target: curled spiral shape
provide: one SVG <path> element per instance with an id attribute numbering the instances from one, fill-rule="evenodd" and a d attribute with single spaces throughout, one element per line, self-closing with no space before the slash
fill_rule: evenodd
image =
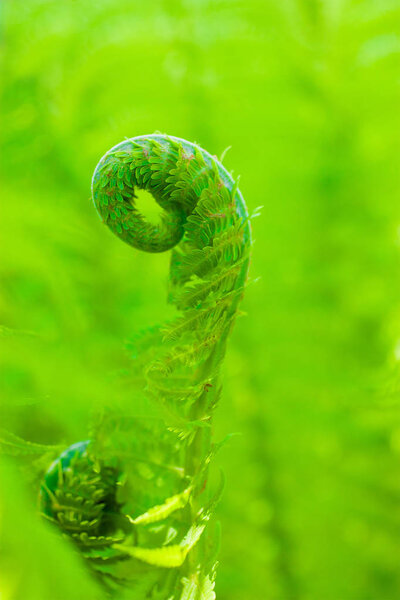
<path id="1" fill-rule="evenodd" d="M 135 137 L 117 144 L 102 157 L 95 170 L 92 181 L 92 196 L 100 217 L 120 239 L 136 248 L 150 252 L 161 252 L 171 249 L 182 239 L 188 216 L 192 214 L 201 196 L 211 183 L 233 195 L 234 207 L 238 218 L 245 219 L 248 215 L 243 198 L 232 177 L 217 159 L 196 144 L 177 137 L 158 134 L 150 134 Z M 148 223 L 134 206 L 134 187 L 150 192 L 163 210 L 162 221 L 158 226 Z"/>
<path id="2" fill-rule="evenodd" d="M 204 307 L 211 300 L 216 301 L 230 294 L 231 298 L 224 306 L 231 304 L 231 310 L 225 311 L 225 316 L 232 316 L 238 303 L 240 294 L 231 294 L 242 289 L 247 276 L 251 233 L 247 209 L 243 197 L 231 175 L 216 158 L 197 145 L 177 137 L 158 134 L 136 136 L 115 146 L 105 154 L 96 167 L 92 181 L 92 197 L 101 220 L 123 241 L 136 248 L 149 252 L 161 252 L 175 248 L 171 264 L 171 283 L 182 292 L 171 299 L 180 310 Z M 135 187 L 150 192 L 163 211 L 157 225 L 148 222 L 135 205 Z M 198 284 L 196 292 L 185 294 L 183 288 L 188 285 Z M 206 283 L 201 290 L 201 281 Z"/>
<path id="3" fill-rule="evenodd" d="M 42 515 L 56 525 L 65 536 L 72 540 L 86 560 L 89 569 L 97 578 L 96 562 L 103 553 L 107 552 L 109 556 L 121 556 L 112 549 L 114 544 L 121 541 L 130 528 L 121 510 L 121 505 L 117 500 L 116 494 L 119 470 L 95 459 L 90 448 L 90 440 L 85 440 L 71 445 L 58 456 L 45 473 L 39 493 L 39 502 Z M 103 577 L 102 583 L 106 583 Z"/>
<path id="4" fill-rule="evenodd" d="M 87 440 L 70 445 L 50 466 L 45 475 L 40 492 L 40 503 L 43 514 L 56 521 L 62 530 L 69 535 L 73 535 L 78 532 L 94 536 L 104 535 L 110 529 L 111 520 L 110 515 L 116 513 L 117 503 L 115 497 L 116 482 L 118 474 L 116 469 L 95 463 L 94 459 L 87 451 L 91 441 Z"/>

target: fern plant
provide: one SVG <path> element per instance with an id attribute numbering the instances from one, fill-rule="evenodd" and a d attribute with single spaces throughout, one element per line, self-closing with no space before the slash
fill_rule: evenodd
<path id="1" fill-rule="evenodd" d="M 133 406 L 140 402 L 147 406 L 148 419 L 131 418 L 129 408 L 110 410 L 97 419 L 89 441 L 74 444 L 60 455 L 46 473 L 41 489 L 41 509 L 45 518 L 55 523 L 79 548 L 92 572 L 110 592 L 128 590 L 129 597 L 192 600 L 210 600 L 215 597 L 214 588 L 218 529 L 210 524 L 224 483 L 209 484 L 209 464 L 220 445 L 212 442 L 212 419 L 221 391 L 220 372 L 229 336 L 247 280 L 251 239 L 249 218 L 243 198 L 235 182 L 219 161 L 197 145 L 172 136 L 155 134 L 129 139 L 112 148 L 97 165 L 92 182 L 93 200 L 101 220 L 123 241 L 137 249 L 152 252 L 171 251 L 169 300 L 177 309 L 177 317 L 136 337 L 129 345 L 134 360 L 132 372 L 127 374 L 134 393 Z M 162 210 L 159 222 L 154 225 L 142 215 L 136 203 L 136 189 L 149 191 Z"/>

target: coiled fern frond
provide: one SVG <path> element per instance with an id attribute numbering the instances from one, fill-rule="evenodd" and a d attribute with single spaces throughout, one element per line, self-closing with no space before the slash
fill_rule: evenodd
<path id="1" fill-rule="evenodd" d="M 120 239 L 135 248 L 149 252 L 171 251 L 169 300 L 179 310 L 176 318 L 145 333 L 135 342 L 135 371 L 140 392 L 160 409 L 163 420 L 138 433 L 131 429 L 130 451 L 116 458 L 110 450 L 103 455 L 96 440 L 71 447 L 48 472 L 42 491 L 42 509 L 81 549 L 95 572 L 111 587 L 124 583 L 137 592 L 135 597 L 212 600 L 215 565 L 215 553 L 206 530 L 223 485 L 212 495 L 207 484 L 209 464 L 219 446 L 211 441 L 211 420 L 220 392 L 219 375 L 228 337 L 246 284 L 251 240 L 249 219 L 244 201 L 236 183 L 219 161 L 197 145 L 172 136 L 155 134 L 129 139 L 112 148 L 98 163 L 92 181 L 92 196 L 100 218 Z M 158 225 L 151 223 L 141 213 L 136 202 L 137 189 L 149 191 L 162 210 Z M 124 435 L 119 422 L 117 435 Z"/>

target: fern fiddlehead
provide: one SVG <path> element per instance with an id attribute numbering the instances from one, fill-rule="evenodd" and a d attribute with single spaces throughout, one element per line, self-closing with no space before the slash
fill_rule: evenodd
<path id="1" fill-rule="evenodd" d="M 217 447 L 211 440 L 211 418 L 220 394 L 219 372 L 226 348 L 226 341 L 234 320 L 247 278 L 251 240 L 250 225 L 245 203 L 236 183 L 219 161 L 197 145 L 173 136 L 153 134 L 123 141 L 105 154 L 96 167 L 92 181 L 92 197 L 100 218 L 121 240 L 137 249 L 152 252 L 172 250 L 170 270 L 170 300 L 178 310 L 178 316 L 172 321 L 151 331 L 140 343 L 136 368 L 141 370 L 147 397 L 165 409 L 165 427 L 170 433 L 183 479 L 178 490 L 171 483 L 171 494 L 164 502 L 146 506 L 145 512 L 137 516 L 126 515 L 112 490 L 125 467 L 107 466 L 90 454 L 87 445 L 74 447 L 49 471 L 42 492 L 42 510 L 81 546 L 85 547 L 92 562 L 129 562 L 133 573 L 138 566 L 158 571 L 154 582 L 147 590 L 145 597 L 207 599 L 214 597 L 212 578 L 213 565 L 206 559 L 207 547 L 205 530 L 218 496 L 210 498 L 205 493 L 208 465 Z M 158 224 L 149 223 L 136 206 L 136 188 L 150 192 L 163 211 Z M 161 546 L 151 545 L 156 524 L 175 517 L 171 544 L 166 539 Z M 105 577 L 118 579 L 112 572 L 102 570 Z M 78 479 L 79 493 L 72 488 Z M 88 490 L 92 490 L 92 498 L 87 497 Z M 136 578 L 142 576 L 139 568 Z M 99 548 L 108 550 L 101 554 Z"/>

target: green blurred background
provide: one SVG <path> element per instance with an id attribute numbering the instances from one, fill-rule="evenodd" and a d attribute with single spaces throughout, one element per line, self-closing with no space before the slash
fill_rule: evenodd
<path id="1" fill-rule="evenodd" d="M 254 221 L 253 284 L 248 288 L 226 359 L 224 396 L 216 416 L 216 438 L 240 431 L 216 460 L 227 476 L 227 487 L 218 512 L 223 534 L 216 591 L 219 600 L 395 600 L 400 597 L 400 427 L 398 370 L 400 313 L 399 258 L 400 7 L 397 0 L 76 0 L 8 0 L 2 2 L 0 265 L 1 381 L 0 426 L 32 442 L 67 445 L 86 436 L 93 412 L 113 395 L 113 374 L 128 363 L 123 341 L 140 329 L 164 318 L 168 255 L 144 255 L 124 245 L 101 225 L 90 199 L 90 179 L 96 163 L 106 150 L 126 137 L 159 131 L 194 140 L 218 157 L 230 145 L 224 164 L 242 179 L 240 185 L 250 211 L 263 204 L 262 216 Z M 0 473 L 0 599 L 90 598 L 89 587 L 73 554 L 34 520 L 34 482 L 25 483 L 14 461 L 4 458 Z"/>

